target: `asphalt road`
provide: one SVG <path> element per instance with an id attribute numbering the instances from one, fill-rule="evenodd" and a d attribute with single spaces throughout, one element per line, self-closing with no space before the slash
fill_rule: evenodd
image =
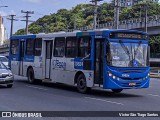
<path id="1" fill-rule="evenodd" d="M 150 84 L 150 88 L 146 89 L 137 89 L 125 90 L 118 94 L 114 94 L 109 90 L 92 90 L 90 93 L 86 94 L 82 94 L 77 92 L 76 87 L 63 85 L 64 84 L 58 84 L 46 83 L 33 85 L 28 83 L 26 79 L 21 77 L 16 76 L 15 79 L 14 86 L 11 88 L 7 88 L 3 86 L 0 86 L 0 111 L 160 111 L 160 79 L 158 79 L 152 78 Z M 65 120 L 71 119 L 73 118 L 60 118 Z M 86 119 L 90 119 L 92 118 L 88 118 Z M 117 118 L 117 120 L 121 119 Z M 129 119 L 133 119 L 135 118 L 131 118 Z"/>

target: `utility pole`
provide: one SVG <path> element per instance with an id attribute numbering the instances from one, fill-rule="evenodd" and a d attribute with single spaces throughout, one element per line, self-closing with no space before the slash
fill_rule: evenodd
<path id="1" fill-rule="evenodd" d="M 118 0 L 114 0 L 114 25 L 115 29 L 118 29 L 119 27 L 119 19 L 120 5 L 120 1 Z"/>
<path id="2" fill-rule="evenodd" d="M 22 21 L 26 21 L 26 36 L 28 33 L 28 29 L 29 17 L 32 17 L 28 15 L 30 14 L 34 14 L 34 11 L 25 11 L 21 10 L 21 13 L 25 13 L 26 15 L 27 16 L 23 16 L 27 19 L 25 20 L 20 20 Z"/>
<path id="3" fill-rule="evenodd" d="M 151 0 L 145 0 L 145 7 L 144 5 L 145 13 L 145 32 L 148 32 L 148 28 L 147 23 L 148 25 L 147 21 L 148 23 L 148 12 L 149 6 L 148 5 L 149 3 L 153 3 L 153 1 Z"/>
<path id="4" fill-rule="evenodd" d="M 11 37 L 13 33 L 13 21 L 17 21 L 17 19 L 13 18 L 17 15 L 9 15 L 9 18 L 6 18 L 11 21 L 10 36 Z"/>
<path id="5" fill-rule="evenodd" d="M 147 27 L 148 15 L 148 4 L 146 0 L 145 9 L 145 32 L 147 32 Z"/>
<path id="6" fill-rule="evenodd" d="M 142 12 L 141 9 L 142 11 L 142 6 L 140 6 L 140 20 L 142 17 Z"/>
<path id="7" fill-rule="evenodd" d="M 94 0 L 90 1 L 90 2 L 94 3 L 94 16 L 93 29 L 96 29 L 97 23 L 97 12 L 98 6 L 98 2 L 102 1 L 104 0 Z"/>
<path id="8" fill-rule="evenodd" d="M 147 24 L 148 18 L 147 20 L 148 14 L 147 16 L 148 10 L 148 5 L 146 3 L 145 10 L 145 32 L 147 32 Z"/>
<path id="9" fill-rule="evenodd" d="M 77 19 L 75 15 L 74 20 L 74 30 L 76 30 L 76 25 L 77 27 L 76 23 Z"/>

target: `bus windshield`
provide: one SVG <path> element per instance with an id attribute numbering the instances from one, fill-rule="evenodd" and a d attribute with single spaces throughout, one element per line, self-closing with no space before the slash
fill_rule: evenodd
<path id="1" fill-rule="evenodd" d="M 119 67 L 147 67 L 149 64 L 148 49 L 148 45 L 146 44 L 140 43 L 142 42 L 136 43 L 125 43 L 121 41 L 117 42 L 110 42 L 109 46 L 106 48 L 108 49 L 107 52 L 107 63 L 112 66 Z"/>

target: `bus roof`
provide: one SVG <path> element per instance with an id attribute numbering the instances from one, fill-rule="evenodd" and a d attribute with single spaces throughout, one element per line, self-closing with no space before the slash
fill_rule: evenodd
<path id="1" fill-rule="evenodd" d="M 101 35 L 112 32 L 120 32 L 133 33 L 131 32 L 135 33 L 148 34 L 145 32 L 136 30 L 132 30 L 118 29 L 110 29 L 112 30 L 108 29 L 97 29 L 95 30 L 91 30 L 87 31 L 77 32 L 77 36 L 81 36 L 94 35 Z"/>
<path id="2" fill-rule="evenodd" d="M 35 35 L 38 37 L 36 38 L 43 38 L 41 37 L 45 38 L 49 38 L 60 37 L 75 36 L 77 35 L 75 34 L 78 32 L 56 32 L 54 33 L 43 34 L 39 34 Z"/>
<path id="3" fill-rule="evenodd" d="M 101 35 L 112 32 L 125 32 L 129 33 L 133 32 L 135 33 L 148 34 L 145 32 L 136 30 L 132 30 L 118 29 L 95 29 L 97 30 L 92 30 L 84 31 L 80 32 L 82 31 L 65 32 L 57 32 L 45 34 L 46 33 L 41 34 L 43 33 L 38 34 L 26 35 L 11 36 L 10 40 L 11 39 L 20 39 L 35 38 L 49 38 L 60 37 L 75 36 L 82 36 L 97 35 Z"/>

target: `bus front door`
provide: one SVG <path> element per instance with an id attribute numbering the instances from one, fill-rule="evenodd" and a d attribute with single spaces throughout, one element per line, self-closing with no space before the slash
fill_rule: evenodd
<path id="1" fill-rule="evenodd" d="M 100 38 L 96 39 L 95 40 L 95 53 L 94 51 L 95 55 L 95 65 L 94 63 L 95 67 L 95 70 L 94 68 L 95 74 L 94 78 L 95 78 L 94 82 L 95 84 L 99 84 L 99 85 L 103 84 L 103 64 L 104 60 L 103 62 L 104 56 L 104 39 Z"/>
<path id="2" fill-rule="evenodd" d="M 24 40 L 21 40 L 20 43 L 20 52 L 19 50 L 20 54 L 20 58 L 19 71 L 19 75 L 22 75 L 23 77 L 23 67 L 24 53 Z"/>
<path id="3" fill-rule="evenodd" d="M 51 69 L 51 64 L 52 52 L 52 48 L 53 44 L 52 46 L 53 42 L 54 41 L 48 40 L 50 41 L 46 41 L 46 52 L 45 65 L 45 77 L 46 79 L 50 79 Z"/>

